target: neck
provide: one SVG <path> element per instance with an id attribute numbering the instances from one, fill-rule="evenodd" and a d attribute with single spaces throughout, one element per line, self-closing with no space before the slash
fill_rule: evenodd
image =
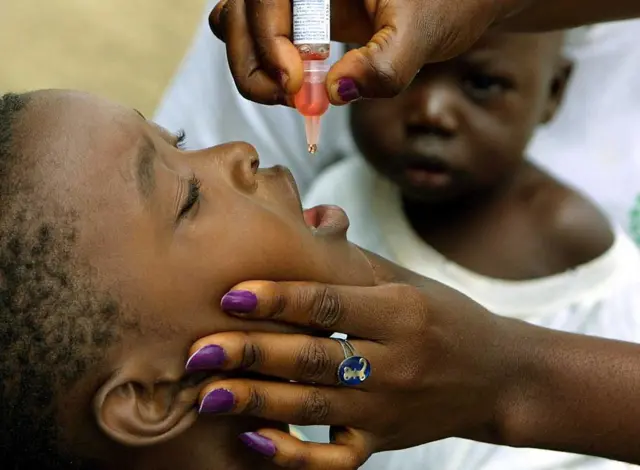
<path id="1" fill-rule="evenodd" d="M 112 460 L 112 464 L 105 467 L 105 470 L 173 470 L 177 468 L 184 470 L 271 470 L 277 467 L 253 451 L 245 447 L 238 439 L 239 434 L 248 431 L 258 429 L 263 422 L 258 423 L 254 420 L 232 417 L 216 417 L 212 418 L 202 418 L 188 431 L 181 436 L 162 445 L 154 446 L 144 449 L 134 449 L 117 459 Z"/>

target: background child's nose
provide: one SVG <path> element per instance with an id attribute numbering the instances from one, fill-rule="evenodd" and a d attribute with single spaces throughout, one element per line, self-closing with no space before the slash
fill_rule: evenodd
<path id="1" fill-rule="evenodd" d="M 458 123 L 457 98 L 456 93 L 448 83 L 433 83 L 428 86 L 422 86 L 418 85 L 416 90 L 411 90 L 407 102 L 409 109 L 409 113 L 407 121 L 410 133 L 425 133 L 434 134 L 443 137 L 450 137 L 454 135 L 458 128 Z"/>

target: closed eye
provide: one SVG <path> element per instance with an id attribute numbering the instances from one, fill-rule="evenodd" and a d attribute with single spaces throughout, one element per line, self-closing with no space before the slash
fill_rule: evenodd
<path id="1" fill-rule="evenodd" d="M 186 216 L 194 207 L 198 202 L 200 198 L 200 190 L 201 182 L 193 175 L 189 180 L 189 186 L 187 195 L 183 203 L 179 213 L 178 218 L 180 219 Z"/>

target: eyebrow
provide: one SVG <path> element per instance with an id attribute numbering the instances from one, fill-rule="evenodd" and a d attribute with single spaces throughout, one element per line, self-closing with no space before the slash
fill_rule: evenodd
<path id="1" fill-rule="evenodd" d="M 141 194 L 145 199 L 149 199 L 155 189 L 156 183 L 155 178 L 154 163 L 157 151 L 153 142 L 148 136 L 144 136 L 142 143 L 138 150 L 136 170 L 137 176 L 137 185 Z"/>

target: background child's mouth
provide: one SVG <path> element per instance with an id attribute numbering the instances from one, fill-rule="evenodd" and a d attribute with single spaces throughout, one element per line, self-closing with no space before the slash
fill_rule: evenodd
<path id="1" fill-rule="evenodd" d="M 403 174 L 411 184 L 417 186 L 443 186 L 449 184 L 452 179 L 452 172 L 450 167 L 440 159 L 431 158 L 425 159 L 417 163 L 413 163 L 407 166 Z"/>

